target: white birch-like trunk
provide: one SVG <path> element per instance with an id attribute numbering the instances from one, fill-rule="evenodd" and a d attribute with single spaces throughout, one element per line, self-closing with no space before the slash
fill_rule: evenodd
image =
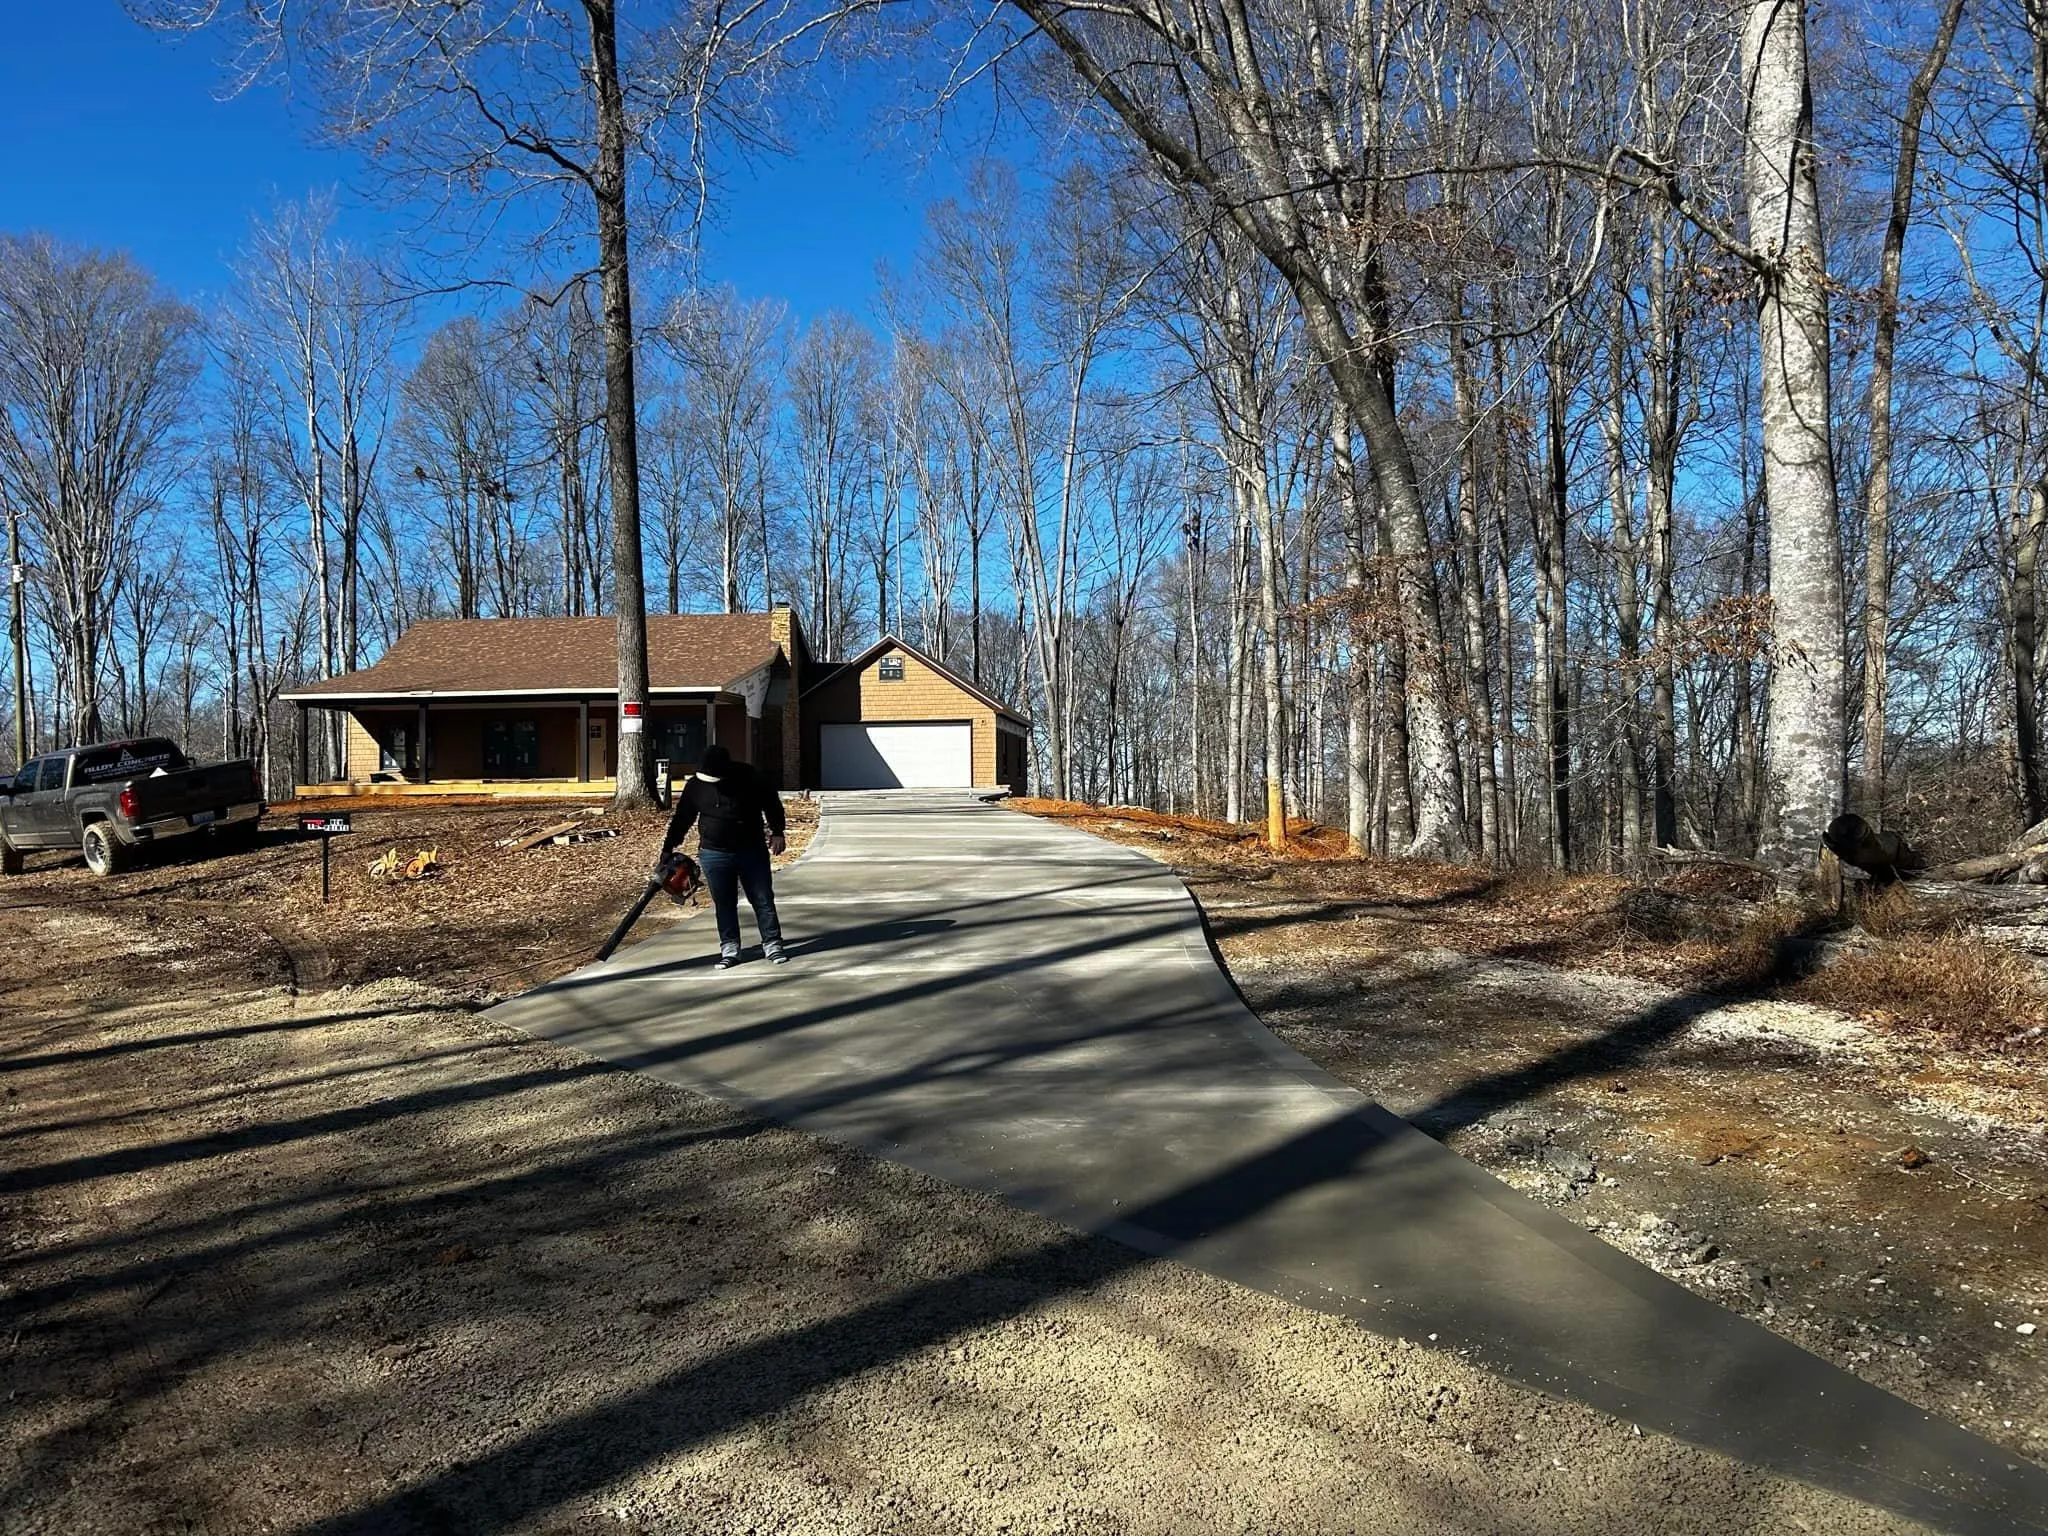
<path id="1" fill-rule="evenodd" d="M 1747 99 L 1746 176 L 1752 246 L 1761 260 L 1760 387 L 1765 498 L 1770 527 L 1769 578 L 1773 614 L 1767 733 L 1765 830 L 1759 857 L 1787 874 L 1813 863 L 1822 831 L 1842 807 L 1845 774 L 1844 623 L 1839 520 L 1830 435 L 1829 327 L 1825 253 L 1817 183 L 1803 3 L 1792 0 L 1753 0 L 1743 36 L 1742 57 Z"/>

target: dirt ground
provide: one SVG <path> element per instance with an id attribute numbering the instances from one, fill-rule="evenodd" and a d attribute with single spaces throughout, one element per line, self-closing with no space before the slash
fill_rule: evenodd
<path id="1" fill-rule="evenodd" d="M 1297 857 L 1274 859 L 1238 829 L 1151 816 L 1026 803 L 1175 864 L 1203 906 L 1231 973 L 1250 1005 L 1288 1043 L 1524 1191 L 1566 1210 L 1615 1246 L 1875 1382 L 2036 1460 L 2048 1460 L 2048 1055 L 2037 1043 L 2009 1051 L 1967 1050 L 1880 1012 L 1862 1018 L 1801 1000 L 1828 991 L 1804 965 L 1758 977 L 1746 936 L 1647 935 L 1704 876 L 1691 870 L 1647 896 L 1617 880 L 1509 876 L 1358 860 L 1318 828 Z"/>
<path id="2" fill-rule="evenodd" d="M 0 892 L 0 1524 L 6 1533 L 383 1532 L 1308 1532 L 1905 1531 L 1908 1524 L 1493 1381 L 1460 1363 L 1057 1228 L 1006 1207 L 490 1025 L 477 1008 L 587 957 L 649 865 L 659 823 L 636 819 L 612 839 L 518 854 L 497 845 L 559 810 L 361 810 L 324 912 L 310 848 L 280 835 L 245 856 L 155 866 L 102 885 L 69 860 L 43 855 Z M 363 867 L 389 848 L 438 848 L 443 873 L 410 885 L 374 882 Z M 1263 986 L 1255 956 L 1232 935 L 1250 988 Z M 1286 1026 L 1285 972 L 1267 1000 Z"/>
<path id="3" fill-rule="evenodd" d="M 0 995 L 13 1005 L 82 999 L 113 979 L 49 969 L 35 951 L 43 936 L 60 944 L 78 927 L 114 924 L 133 954 L 149 956 L 156 987 L 203 995 L 228 986 L 277 986 L 304 991 L 368 980 L 411 976 L 482 997 L 508 995 L 586 962 L 638 892 L 659 851 L 665 814 L 596 815 L 556 803 L 482 806 L 457 802 L 394 809 L 375 801 L 323 800 L 273 808 L 254 850 L 219 858 L 204 846 L 172 850 L 114 882 L 99 881 L 71 854 L 31 853 L 27 875 L 0 888 L 10 952 L 0 954 Z M 348 811 L 356 831 L 330 840 L 330 899 L 320 901 L 320 842 L 295 831 L 299 812 Z M 815 804 L 793 798 L 787 805 L 791 860 L 799 854 L 816 824 Z M 402 867 L 424 851 L 437 855 L 436 868 L 416 880 L 371 872 L 370 865 L 394 851 Z M 503 845 L 572 821 L 585 841 L 522 851 Z M 649 908 L 642 936 L 680 914 L 665 898 Z"/>

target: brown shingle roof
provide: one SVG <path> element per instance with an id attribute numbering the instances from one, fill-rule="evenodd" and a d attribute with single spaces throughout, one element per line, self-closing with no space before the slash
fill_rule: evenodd
<path id="1" fill-rule="evenodd" d="M 375 665 L 290 690 L 285 698 L 419 693 L 444 694 L 562 691 L 617 692 L 616 620 L 610 617 L 424 620 L 411 627 Z M 652 689 L 724 689 L 773 660 L 779 649 L 767 614 L 651 615 L 648 620 L 649 675 Z"/>

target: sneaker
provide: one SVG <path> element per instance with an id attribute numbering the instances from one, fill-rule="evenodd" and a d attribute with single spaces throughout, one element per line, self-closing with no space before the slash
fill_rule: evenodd
<path id="1" fill-rule="evenodd" d="M 722 948 L 716 963 L 716 969 L 722 970 L 732 968 L 740 962 L 740 954 L 737 948 Z"/>
<path id="2" fill-rule="evenodd" d="M 778 965 L 788 963 L 790 957 L 780 941 L 764 944 L 764 955 L 770 962 Z"/>

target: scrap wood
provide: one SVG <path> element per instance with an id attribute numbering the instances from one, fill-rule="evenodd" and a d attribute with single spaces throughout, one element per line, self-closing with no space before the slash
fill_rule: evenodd
<path id="1" fill-rule="evenodd" d="M 605 827 L 591 827 L 565 831 L 552 836 L 549 840 L 553 845 L 560 846 L 578 844 L 615 838 L 619 835 L 616 829 Z"/>
<path id="2" fill-rule="evenodd" d="M 502 845 L 514 853 L 528 851 L 577 829 L 585 818 L 578 816 L 549 825 L 533 833 L 515 838 Z"/>
<path id="3" fill-rule="evenodd" d="M 1657 857 L 1671 863 L 1712 865 L 1759 873 L 1776 878 L 1777 871 L 1755 860 L 1709 851 L 1659 844 L 1653 850 Z"/>
<path id="4" fill-rule="evenodd" d="M 1971 857 L 1935 867 L 1926 871 L 1926 879 L 1959 882 L 1996 881 L 2027 864 L 2037 850 L 2019 850 Z"/>

